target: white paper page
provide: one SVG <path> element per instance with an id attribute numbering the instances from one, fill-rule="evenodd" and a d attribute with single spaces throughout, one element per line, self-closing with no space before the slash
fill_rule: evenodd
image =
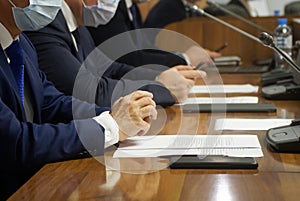
<path id="1" fill-rule="evenodd" d="M 154 157 L 170 155 L 182 155 L 186 154 L 201 155 L 224 155 L 250 157 L 262 157 L 261 147 L 256 135 L 158 135 L 156 136 L 141 136 L 129 138 L 128 140 L 121 144 L 117 151 L 115 152 L 114 157 Z"/>
<path id="2" fill-rule="evenodd" d="M 225 119 L 217 119 L 215 125 L 215 130 L 267 130 L 271 128 L 283 126 L 288 125 L 291 123 L 292 119 L 250 119 L 232 118 L 229 118 Z"/>
<path id="3" fill-rule="evenodd" d="M 243 103 L 258 103 L 258 97 L 252 96 L 239 96 L 237 97 L 212 97 L 214 98 L 206 97 L 198 97 L 188 98 L 182 103 L 176 105 L 196 104 L 224 104 Z"/>
<path id="4" fill-rule="evenodd" d="M 115 152 L 113 157 L 116 158 L 131 158 L 150 157 L 172 156 L 191 155 L 219 155 L 235 157 L 263 157 L 263 153 L 261 149 L 262 148 L 242 148 L 238 149 L 231 148 L 233 149 L 188 149 L 184 150 L 180 149 L 160 149 L 136 150 L 127 150 L 119 149 Z"/>
<path id="5" fill-rule="evenodd" d="M 119 149 L 127 149 L 127 150 L 131 149 L 140 150 L 161 148 L 166 149 L 174 149 L 197 148 L 227 148 L 252 147 L 250 148 L 256 147 L 260 147 L 260 145 L 256 135 L 156 135 L 154 136 L 138 136 L 129 138 L 125 142 L 120 144 Z"/>
<path id="6" fill-rule="evenodd" d="M 250 0 L 252 1 L 248 1 L 248 3 L 251 8 L 251 9 L 255 10 L 258 16 L 270 16 L 274 14 L 271 12 L 267 3 L 266 0 Z"/>
<path id="7" fill-rule="evenodd" d="M 197 85 L 192 87 L 190 91 L 190 93 L 257 93 L 259 88 L 258 86 L 254 86 L 250 84 L 246 84 L 242 85 Z"/>

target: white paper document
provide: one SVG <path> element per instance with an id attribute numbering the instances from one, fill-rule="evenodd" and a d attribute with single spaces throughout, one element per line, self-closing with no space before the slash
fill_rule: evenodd
<path id="1" fill-rule="evenodd" d="M 267 130 L 271 128 L 283 126 L 288 125 L 291 123 L 292 119 L 251 119 L 233 118 L 228 118 L 224 119 L 217 119 L 215 125 L 215 130 Z"/>
<path id="2" fill-rule="evenodd" d="M 177 105 L 195 104 L 224 104 L 243 103 L 258 103 L 258 97 L 252 96 L 240 96 L 236 97 L 198 97 L 188 98 L 183 102 Z"/>
<path id="3" fill-rule="evenodd" d="M 154 136 L 140 136 L 129 138 L 124 142 L 121 143 L 119 147 L 114 154 L 114 158 L 126 158 L 149 157 L 155 157 L 175 155 L 179 156 L 184 155 L 220 155 L 238 157 L 262 157 L 263 155 L 260 144 L 256 135 L 158 135 Z"/>
<path id="4" fill-rule="evenodd" d="M 192 87 L 190 91 L 190 93 L 257 93 L 259 88 L 258 86 L 254 86 L 250 84 L 246 84 L 242 85 L 197 85 Z"/>

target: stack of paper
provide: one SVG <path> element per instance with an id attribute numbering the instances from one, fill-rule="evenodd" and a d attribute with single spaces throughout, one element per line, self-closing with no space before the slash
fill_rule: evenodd
<path id="1" fill-rule="evenodd" d="M 257 93 L 259 88 L 258 86 L 254 86 L 250 84 L 245 84 L 243 85 L 197 85 L 191 88 L 190 93 Z"/>
<path id="2" fill-rule="evenodd" d="M 271 128 L 283 126 L 291 124 L 292 120 L 293 119 L 252 119 L 232 118 L 227 118 L 225 119 L 217 119 L 216 123 L 215 124 L 215 130 L 267 130 Z"/>
<path id="3" fill-rule="evenodd" d="M 130 138 L 121 144 L 117 150 L 114 155 L 115 158 L 126 158 L 149 157 L 171 156 L 172 155 L 178 156 L 185 155 L 220 155 L 238 157 L 262 157 L 263 155 L 260 144 L 256 135 L 157 135 L 155 136 L 139 136 Z"/>
<path id="4" fill-rule="evenodd" d="M 222 104 L 247 103 L 258 103 L 258 97 L 252 96 L 239 96 L 237 97 L 198 97 L 188 98 L 183 102 L 177 105 L 196 104 Z"/>

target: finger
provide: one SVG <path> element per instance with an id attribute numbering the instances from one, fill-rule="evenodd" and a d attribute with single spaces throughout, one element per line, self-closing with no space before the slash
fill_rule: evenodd
<path id="1" fill-rule="evenodd" d="M 186 78 L 187 79 L 194 79 L 198 77 L 199 76 L 200 76 L 198 72 L 194 70 L 192 71 L 180 71 L 180 74 Z"/>
<path id="2" fill-rule="evenodd" d="M 217 52 L 209 52 L 209 56 L 212 58 L 216 58 L 222 56 L 222 54 Z"/>
<path id="3" fill-rule="evenodd" d="M 131 99 L 133 100 L 137 100 L 142 98 L 145 97 L 153 98 L 153 94 L 149 92 L 145 91 L 138 90 L 138 91 L 133 92 L 132 95 Z"/>
<path id="4" fill-rule="evenodd" d="M 143 97 L 143 98 L 136 100 L 136 103 L 140 109 L 141 108 L 147 106 L 151 106 L 156 107 L 156 103 L 152 100 L 152 98 L 147 97 Z"/>
<path id="5" fill-rule="evenodd" d="M 141 136 L 141 135 L 145 135 L 148 131 L 150 128 L 150 124 L 145 121 L 142 121 L 140 125 L 139 126 L 140 129 L 139 130 L 136 135 Z"/>
<path id="6" fill-rule="evenodd" d="M 146 134 L 147 132 L 144 130 L 140 130 L 137 134 L 137 136 L 142 136 Z"/>
<path id="7" fill-rule="evenodd" d="M 195 85 L 195 80 L 193 79 L 186 79 L 186 80 L 188 84 L 188 86 L 187 86 L 189 89 L 193 86 Z"/>
<path id="8" fill-rule="evenodd" d="M 192 70 L 196 67 L 192 66 L 184 65 L 178 65 L 180 66 L 175 66 L 174 68 L 179 71 L 188 70 Z"/>
<path id="9" fill-rule="evenodd" d="M 143 107 L 140 111 L 140 115 L 143 120 L 146 120 L 144 119 L 149 117 L 152 121 L 152 118 L 154 121 L 157 117 L 157 109 L 156 111 L 155 107 L 151 106 L 146 106 L 148 107 Z"/>
<path id="10" fill-rule="evenodd" d="M 188 71 L 180 71 L 180 74 L 184 76 L 185 78 L 190 79 L 195 79 L 202 78 L 206 76 L 206 73 L 203 71 L 195 70 L 192 70 Z"/>
<path id="11" fill-rule="evenodd" d="M 198 78 L 205 78 L 207 75 L 208 74 L 204 71 L 200 70 L 197 71 L 200 73 L 200 77 Z"/>

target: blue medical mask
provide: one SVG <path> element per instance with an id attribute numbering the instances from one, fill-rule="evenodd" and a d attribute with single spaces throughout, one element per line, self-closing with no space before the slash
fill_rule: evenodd
<path id="1" fill-rule="evenodd" d="M 113 17 L 115 13 L 118 6 L 119 0 L 98 0 L 98 4 L 93 6 L 89 6 L 85 5 L 84 1 L 82 0 L 83 6 L 83 13 L 84 25 L 86 26 L 97 27 L 100 25 L 102 25 L 108 23 Z"/>
<path id="2" fill-rule="evenodd" d="M 15 21 L 16 24 L 21 31 L 35 31 L 40 29 L 46 26 L 54 20 L 57 14 L 60 9 L 62 4 L 62 0 L 30 0 L 30 5 L 24 8 L 20 8 L 16 7 L 14 3 L 10 0 L 8 0 L 11 4 L 14 7 L 12 8 Z"/>

